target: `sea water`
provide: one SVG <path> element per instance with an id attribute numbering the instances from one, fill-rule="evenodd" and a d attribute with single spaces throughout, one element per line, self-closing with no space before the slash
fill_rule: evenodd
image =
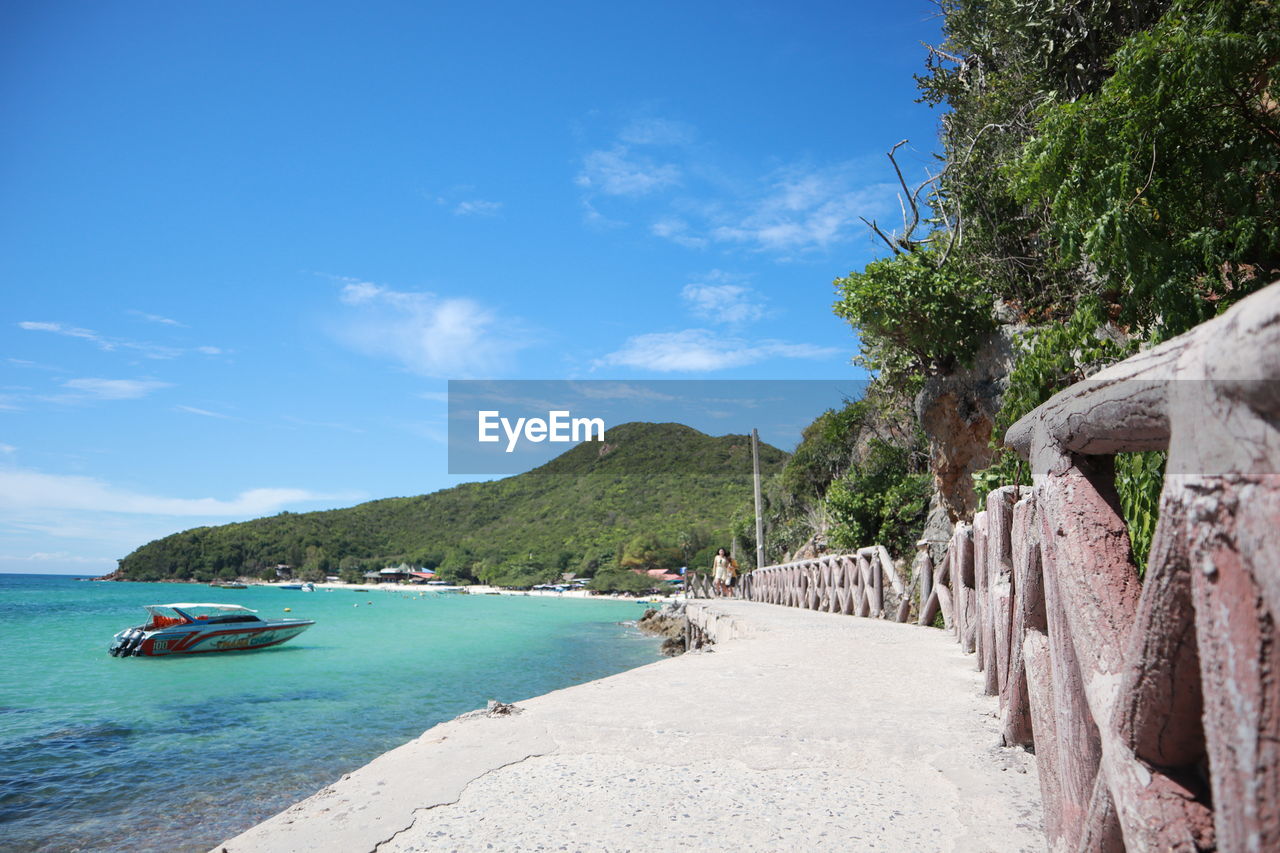
<path id="1" fill-rule="evenodd" d="M 227 591 L 194 584 L 93 583 L 53 576 L 0 574 L 0 849 L 7 851 L 204 851 L 430 728 L 494 699 L 509 703 L 657 660 L 659 642 L 623 624 L 644 613 L 635 603 L 534 597 L 438 594 L 408 587 L 405 591 L 289 591 L 266 586 Z M 112 658 L 106 651 L 114 632 L 146 621 L 143 605 L 176 602 L 236 603 L 255 609 L 261 617 L 290 616 L 315 619 L 316 625 L 285 645 L 256 651 L 153 658 Z"/>

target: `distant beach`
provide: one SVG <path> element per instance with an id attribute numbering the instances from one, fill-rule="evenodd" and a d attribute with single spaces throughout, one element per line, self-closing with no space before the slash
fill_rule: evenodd
<path id="1" fill-rule="evenodd" d="M 640 603 L 665 604 L 683 600 L 683 594 L 636 596 L 611 593 L 596 593 L 583 589 L 562 591 L 539 589 L 524 590 L 477 584 L 464 586 L 444 585 L 385 583 L 373 584 L 355 584 L 339 582 L 317 582 L 312 585 L 318 590 L 351 591 L 377 591 L 410 594 L 452 594 L 489 595 L 631 602 Z M 288 587 L 301 581 L 284 582 L 243 581 L 248 587 L 281 589 L 289 591 Z"/>

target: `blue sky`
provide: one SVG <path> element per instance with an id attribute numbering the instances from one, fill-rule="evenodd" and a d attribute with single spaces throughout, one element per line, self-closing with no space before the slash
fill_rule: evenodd
<path id="1" fill-rule="evenodd" d="M 899 222 L 896 185 L 884 151 L 908 137 L 899 159 L 917 176 L 932 165 L 938 114 L 914 102 L 925 42 L 939 40 L 931 3 L 640 2 L 636 3 L 38 2 L 0 4 L 0 571 L 102 573 L 139 544 L 184 528 L 437 490 L 465 479 L 446 473 L 447 379 L 858 379 L 855 335 L 831 313 L 832 281 L 879 253 L 859 216 Z"/>

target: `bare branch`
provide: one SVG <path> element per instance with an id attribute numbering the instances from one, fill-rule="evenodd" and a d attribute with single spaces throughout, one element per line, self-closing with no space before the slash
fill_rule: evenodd
<path id="1" fill-rule="evenodd" d="M 1149 187 L 1153 178 L 1157 152 L 1155 143 L 1153 141 L 1152 146 L 1152 157 L 1148 176 L 1143 186 L 1138 190 L 1130 201 L 1127 207 L 1132 207 Z"/>
<path id="2" fill-rule="evenodd" d="M 962 220 L 959 213 L 957 204 L 957 212 L 955 215 L 955 227 L 951 229 L 949 218 L 947 217 L 944 208 L 944 219 L 948 224 L 948 229 L 951 233 L 951 237 L 946 248 L 938 262 L 938 269 L 941 269 L 945 264 L 952 250 L 959 240 L 962 229 Z"/>
<path id="3" fill-rule="evenodd" d="M 926 42 L 921 41 L 922 46 L 924 46 L 929 53 L 957 64 L 961 64 L 965 61 L 960 57 L 950 54 Z"/>
<path id="4" fill-rule="evenodd" d="M 895 254 L 901 254 L 901 251 L 895 241 L 881 230 L 875 222 L 860 216 L 859 218 L 873 230 L 873 232 L 883 240 Z"/>
<path id="5" fill-rule="evenodd" d="M 896 160 L 896 151 L 909 141 L 904 139 L 894 145 L 887 155 L 893 166 L 901 187 L 906 196 L 912 211 L 912 220 L 909 224 L 906 220 L 905 209 L 903 213 L 904 230 L 899 242 L 904 248 L 910 250 L 912 241 L 911 236 L 920 221 L 920 216 L 918 204 L 918 195 L 924 184 L 917 188 L 914 193 L 908 186 L 901 169 Z"/>

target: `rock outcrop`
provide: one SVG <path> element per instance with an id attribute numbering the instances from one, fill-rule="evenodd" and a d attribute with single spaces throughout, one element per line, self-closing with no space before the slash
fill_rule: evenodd
<path id="1" fill-rule="evenodd" d="M 688 622 L 683 605 L 670 604 L 658 609 L 649 610 L 636 622 L 637 626 L 642 632 L 665 638 L 660 650 L 663 655 L 677 656 L 686 652 L 686 639 Z"/>
<path id="2" fill-rule="evenodd" d="M 917 418 L 930 443 L 930 467 L 934 477 L 937 497 L 952 522 L 972 519 L 977 503 L 971 475 L 992 463 L 991 439 L 995 421 L 1016 355 L 1016 336 L 1026 328 L 1014 325 L 1001 325 L 984 344 L 969 367 L 960 367 L 948 374 L 929 378 L 915 400 Z"/>

